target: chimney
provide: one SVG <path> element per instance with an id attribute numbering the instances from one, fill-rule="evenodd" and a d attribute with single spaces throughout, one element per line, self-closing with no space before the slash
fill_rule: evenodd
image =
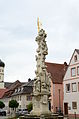
<path id="1" fill-rule="evenodd" d="M 64 71 L 68 70 L 67 69 L 67 65 L 68 66 L 66 61 L 65 63 L 64 61 Z"/>
<path id="2" fill-rule="evenodd" d="M 29 82 L 32 80 L 29 78 L 28 81 Z"/>

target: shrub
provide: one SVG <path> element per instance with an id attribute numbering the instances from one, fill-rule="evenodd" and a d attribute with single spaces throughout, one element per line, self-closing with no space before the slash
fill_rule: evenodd
<path id="1" fill-rule="evenodd" d="M 0 102 L 0 107 L 1 109 L 5 107 L 5 105 L 1 100 Z"/>
<path id="2" fill-rule="evenodd" d="M 29 113 L 33 108 L 33 104 L 31 103 L 33 102 L 29 103 L 29 104 L 27 107 Z"/>
<path id="3" fill-rule="evenodd" d="M 19 104 L 16 100 L 13 100 L 9 101 L 9 106 L 11 109 L 12 107 L 14 111 L 14 107 L 16 109 L 19 105 Z"/>

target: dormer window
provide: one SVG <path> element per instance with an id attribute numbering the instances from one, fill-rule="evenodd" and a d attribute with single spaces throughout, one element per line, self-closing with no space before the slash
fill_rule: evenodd
<path id="1" fill-rule="evenodd" d="M 18 89 L 15 89 L 15 93 L 18 92 Z"/>
<path id="2" fill-rule="evenodd" d="M 74 60 L 76 63 L 77 59 L 77 55 L 74 56 Z"/>
<path id="3" fill-rule="evenodd" d="M 23 91 L 23 87 L 22 86 L 21 91 Z"/>
<path id="4" fill-rule="evenodd" d="M 18 90 L 19 93 L 21 90 L 21 86 Z"/>

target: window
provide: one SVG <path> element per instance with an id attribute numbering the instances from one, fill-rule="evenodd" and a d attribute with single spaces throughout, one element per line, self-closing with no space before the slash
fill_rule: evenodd
<path id="1" fill-rule="evenodd" d="M 20 102 L 21 100 L 21 95 L 20 97 Z"/>
<path id="2" fill-rule="evenodd" d="M 15 89 L 15 93 L 18 92 L 18 89 Z"/>
<path id="3" fill-rule="evenodd" d="M 79 81 L 78 83 L 78 92 L 79 90 Z"/>
<path id="4" fill-rule="evenodd" d="M 72 92 L 76 92 L 77 91 L 77 87 L 76 83 L 72 83 Z"/>
<path id="5" fill-rule="evenodd" d="M 72 109 L 77 109 L 77 102 L 72 102 Z"/>
<path id="6" fill-rule="evenodd" d="M 27 100 L 30 101 L 32 100 L 32 97 L 31 96 L 27 96 Z"/>
<path id="7" fill-rule="evenodd" d="M 77 68 L 77 75 L 79 75 L 79 65 Z"/>
<path id="8" fill-rule="evenodd" d="M 18 92 L 22 91 L 21 90 L 21 86 L 19 89 L 18 87 Z"/>
<path id="9" fill-rule="evenodd" d="M 71 76 L 75 76 L 76 74 L 76 68 L 74 67 L 75 68 L 71 68 Z"/>
<path id="10" fill-rule="evenodd" d="M 23 87 L 22 86 L 21 91 L 23 91 Z"/>
<path id="11" fill-rule="evenodd" d="M 74 56 L 74 60 L 76 63 L 77 59 L 77 55 Z"/>
<path id="12" fill-rule="evenodd" d="M 66 92 L 70 92 L 70 84 L 66 84 Z"/>
<path id="13" fill-rule="evenodd" d="M 18 97 L 18 102 L 19 100 L 19 95 Z"/>

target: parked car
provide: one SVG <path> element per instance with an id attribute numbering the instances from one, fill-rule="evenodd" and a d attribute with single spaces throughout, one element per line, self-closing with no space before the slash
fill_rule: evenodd
<path id="1" fill-rule="evenodd" d="M 0 116 L 6 116 L 6 111 L 2 109 L 0 109 Z"/>
<path id="2" fill-rule="evenodd" d="M 21 116 L 22 110 L 20 109 L 19 108 L 16 112 L 17 117 L 18 116 Z"/>
<path id="3" fill-rule="evenodd" d="M 23 115 L 28 114 L 28 110 L 26 109 L 22 109 L 22 113 Z"/>
<path id="4" fill-rule="evenodd" d="M 19 116 L 23 115 L 28 114 L 28 110 L 26 109 L 19 109 L 16 111 L 16 115 Z"/>

